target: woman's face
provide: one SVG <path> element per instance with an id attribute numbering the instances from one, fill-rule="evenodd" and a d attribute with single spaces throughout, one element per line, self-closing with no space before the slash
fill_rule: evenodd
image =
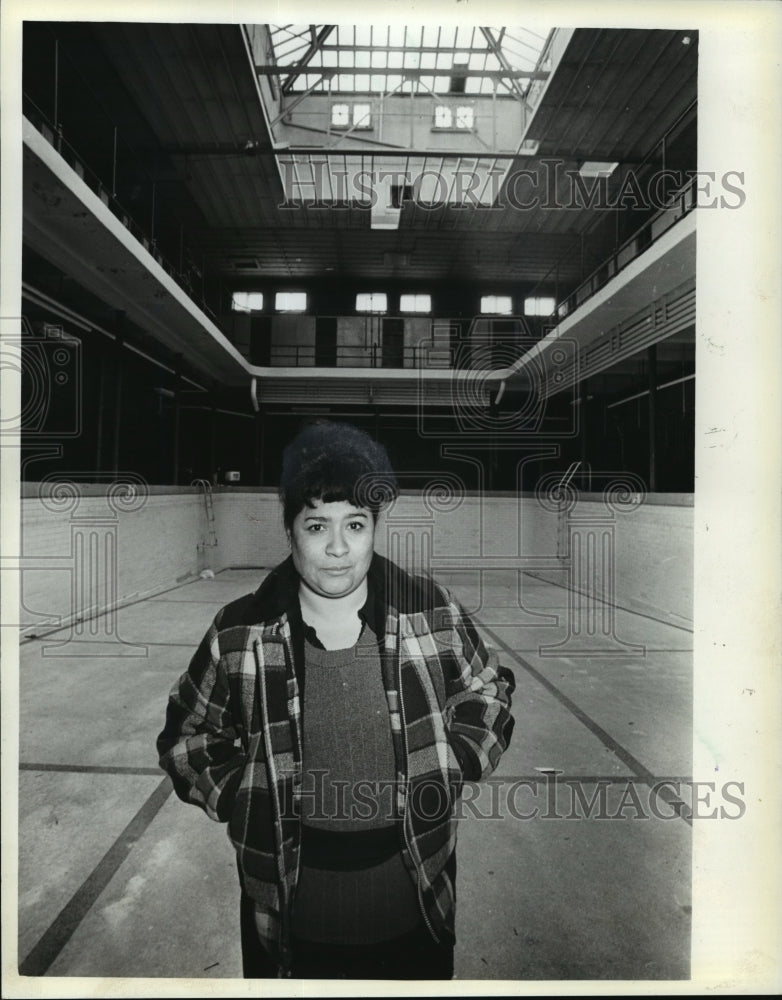
<path id="1" fill-rule="evenodd" d="M 291 532 L 291 543 L 293 562 L 304 584 L 315 593 L 328 598 L 344 597 L 356 590 L 363 582 L 368 572 L 374 548 L 375 523 L 370 510 L 355 507 L 347 501 L 324 502 L 316 500 L 313 507 L 305 506 L 294 519 Z"/>

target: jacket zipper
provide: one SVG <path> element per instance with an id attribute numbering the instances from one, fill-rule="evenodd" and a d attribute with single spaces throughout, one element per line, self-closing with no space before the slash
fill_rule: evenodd
<path id="1" fill-rule="evenodd" d="M 412 848 L 408 835 L 406 819 L 408 811 L 408 792 L 407 787 L 409 779 L 408 768 L 408 747 L 402 688 L 401 644 L 398 644 L 397 653 L 398 659 L 398 687 L 405 769 L 405 809 L 402 820 L 403 834 L 406 846 L 416 867 L 416 881 L 418 902 L 426 926 L 436 943 L 441 943 L 431 924 L 423 902 L 421 879 L 421 871 Z"/>
<path id="2" fill-rule="evenodd" d="M 282 837 L 282 824 L 277 782 L 277 775 L 272 745 L 265 685 L 265 673 L 261 667 L 261 661 L 258 650 L 259 639 L 254 641 L 254 653 L 259 676 L 259 689 L 261 705 L 261 721 L 266 758 L 269 769 L 270 788 L 275 815 L 276 864 L 281 901 L 280 912 L 281 925 L 280 942 L 281 954 L 284 960 L 287 944 L 288 896 L 284 867 Z M 278 975 L 290 976 L 290 972 L 283 961 Z"/>

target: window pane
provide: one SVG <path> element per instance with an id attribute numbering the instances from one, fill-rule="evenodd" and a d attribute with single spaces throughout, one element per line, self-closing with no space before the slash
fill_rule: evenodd
<path id="1" fill-rule="evenodd" d="M 359 293 L 356 297 L 356 311 L 363 312 L 387 312 L 387 297 L 386 293 Z"/>
<path id="2" fill-rule="evenodd" d="M 353 123 L 354 127 L 363 128 L 369 128 L 371 125 L 371 107 L 367 104 L 355 104 L 353 107 Z M 368 88 L 368 79 L 366 85 Z"/>
<path id="3" fill-rule="evenodd" d="M 440 105 L 435 107 L 435 126 L 444 128 L 451 127 L 452 119 L 451 109 L 446 106 Z"/>
<path id="4" fill-rule="evenodd" d="M 524 306 L 524 313 L 528 316 L 551 316 L 555 308 L 555 299 L 552 297 L 534 297 L 525 299 Z"/>
<path id="5" fill-rule="evenodd" d="M 456 108 L 456 127 L 468 129 L 473 128 L 474 118 L 473 108 L 469 106 L 460 106 Z"/>
<path id="6" fill-rule="evenodd" d="M 336 104 L 332 106 L 331 122 L 332 126 L 343 127 L 347 127 L 349 123 L 349 106 L 346 104 Z"/>
<path id="7" fill-rule="evenodd" d="M 402 294 L 400 297 L 400 311 L 404 312 L 427 313 L 431 312 L 431 296 L 428 294 Z"/>
<path id="8" fill-rule="evenodd" d="M 512 313 L 512 301 L 510 296 L 502 296 L 490 295 L 481 297 L 481 313 L 506 315 Z"/>
<path id="9" fill-rule="evenodd" d="M 307 306 L 307 298 L 306 293 L 300 292 L 278 292 L 275 296 L 275 309 L 278 311 L 305 311 Z"/>
<path id="10" fill-rule="evenodd" d="M 232 311 L 242 311 L 247 312 L 263 310 L 263 293 L 259 292 L 234 292 L 232 295 Z"/>

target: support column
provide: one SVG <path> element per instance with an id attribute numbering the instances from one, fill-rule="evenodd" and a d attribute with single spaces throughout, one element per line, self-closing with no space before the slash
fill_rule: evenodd
<path id="1" fill-rule="evenodd" d="M 173 407 L 172 422 L 172 485 L 178 485 L 180 476 L 180 452 L 179 448 L 180 434 L 180 402 L 182 381 L 181 379 L 182 357 L 180 353 L 175 359 Z"/>
<path id="2" fill-rule="evenodd" d="M 588 424 L 589 417 L 588 392 L 588 380 L 584 377 L 579 386 L 579 427 L 580 431 L 579 438 L 579 455 L 582 465 L 582 470 L 587 468 L 588 464 L 588 439 L 589 435 Z"/>
<path id="3" fill-rule="evenodd" d="M 257 485 L 261 486 L 264 485 L 264 415 L 260 409 L 255 415 L 255 427 L 256 431 L 255 448 L 255 460 L 257 471 Z"/>
<path id="4" fill-rule="evenodd" d="M 215 482 L 216 462 L 216 423 L 217 419 L 216 404 L 217 382 L 213 380 L 210 392 L 210 414 L 209 475 L 210 481 Z"/>
<path id="5" fill-rule="evenodd" d="M 655 492 L 657 488 L 657 450 L 656 446 L 657 438 L 657 349 L 656 345 L 652 345 L 647 351 L 648 363 L 648 385 L 649 393 L 648 412 L 649 474 L 648 487 L 650 492 Z"/>

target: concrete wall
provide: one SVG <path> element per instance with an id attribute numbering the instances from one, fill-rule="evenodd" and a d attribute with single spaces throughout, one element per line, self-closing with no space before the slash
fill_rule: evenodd
<path id="1" fill-rule="evenodd" d="M 616 533 L 616 558 L 617 602 L 636 610 L 649 611 L 674 623 L 693 623 L 693 565 L 694 555 L 692 506 L 660 506 L 653 504 L 646 504 L 630 514 L 617 516 Z"/>
<path id="2" fill-rule="evenodd" d="M 497 496 L 459 496 L 446 480 L 426 495 L 404 495 L 379 519 L 376 550 L 415 570 L 430 569 L 435 574 L 456 571 L 472 590 L 482 571 L 517 573 L 511 560 L 523 554 L 523 570 L 559 585 L 602 590 L 611 585 L 618 605 L 678 624 L 692 622 L 693 511 L 689 497 L 677 504 L 664 497 L 615 514 L 599 501 L 581 501 L 570 513 L 544 509 L 534 497 Z M 206 567 L 218 573 L 230 567 L 271 567 L 288 553 L 276 493 L 240 489 L 218 490 L 214 496 L 214 534 L 210 533 L 203 496 L 184 488 L 176 493 L 152 492 L 136 510 L 109 503 L 101 486 L 84 487 L 77 505 L 42 500 L 31 483 L 22 502 L 22 625 L 37 634 L 89 613 L 90 607 L 128 603 L 194 579 Z M 596 571 L 574 565 L 575 536 L 583 540 L 590 533 L 600 540 L 610 539 L 610 566 L 604 558 Z"/>
<path id="3" fill-rule="evenodd" d="M 195 494 L 152 494 L 135 503 L 109 499 L 102 487 L 81 486 L 78 501 L 43 499 L 34 494 L 21 501 L 21 624 L 37 633 L 79 617 L 87 617 L 92 607 L 105 608 L 115 602 L 121 604 L 168 589 L 195 577 L 203 566 L 203 543 L 206 526 L 203 499 Z M 26 486 L 32 493 L 36 484 Z"/>

